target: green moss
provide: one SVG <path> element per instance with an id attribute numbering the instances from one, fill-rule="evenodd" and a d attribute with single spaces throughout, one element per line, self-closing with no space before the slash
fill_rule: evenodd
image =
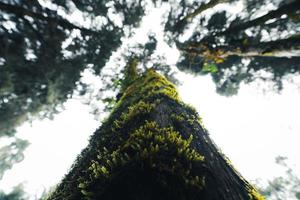
<path id="1" fill-rule="evenodd" d="M 171 118 L 179 122 L 183 122 L 185 119 L 183 115 L 182 114 L 178 115 L 174 114 L 171 114 Z"/>
<path id="2" fill-rule="evenodd" d="M 144 100 L 152 96 L 157 95 L 159 94 L 164 95 L 174 100 L 179 101 L 180 101 L 180 99 L 178 93 L 177 93 L 175 85 L 170 82 L 164 77 L 157 73 L 153 70 L 149 69 L 145 74 L 145 75 L 135 80 L 124 92 L 121 98 L 118 102 L 116 108 L 120 105 L 124 103 L 124 101 L 128 101 L 129 98 L 131 102 L 132 103 L 139 99 L 144 99 Z"/>
<path id="3" fill-rule="evenodd" d="M 138 76 L 137 67 L 139 63 L 139 59 L 137 58 L 133 58 L 129 60 L 129 61 L 125 67 L 124 72 L 124 78 L 121 82 L 121 87 L 120 92 L 122 92 L 138 78 Z"/>
<path id="4" fill-rule="evenodd" d="M 171 118 L 176 121 L 180 123 L 184 122 L 185 121 L 191 126 L 193 126 L 197 124 L 200 124 L 203 129 L 205 130 L 202 120 L 197 114 L 198 113 L 189 114 L 185 113 L 182 113 L 178 114 L 171 114 Z"/>
<path id="5" fill-rule="evenodd" d="M 204 157 L 189 146 L 193 138 L 192 135 L 187 139 L 183 139 L 181 135 L 170 127 L 166 128 L 160 128 L 155 121 L 150 122 L 146 121 L 144 125 L 141 126 L 132 133 L 130 134 L 129 138 L 123 141 L 114 149 L 110 150 L 104 149 L 98 152 L 97 160 L 93 160 L 90 164 L 88 171 L 91 176 L 80 183 L 78 186 L 81 190 L 83 195 L 88 197 L 93 193 L 92 189 L 96 183 L 103 185 L 109 184 L 110 181 L 114 175 L 119 173 L 119 170 L 124 168 L 125 165 L 135 166 L 137 168 L 142 168 L 146 166 L 160 172 L 168 172 L 180 177 L 184 180 L 186 184 L 194 186 L 199 188 L 203 188 L 205 184 L 205 178 L 195 174 L 194 165 L 203 163 Z"/>
<path id="6" fill-rule="evenodd" d="M 131 119 L 139 114 L 143 114 L 150 113 L 151 111 L 155 106 L 158 102 L 150 103 L 145 102 L 141 100 L 137 103 L 131 106 L 127 109 L 127 111 L 122 113 L 119 119 L 117 119 L 113 122 L 113 126 L 112 129 L 114 132 L 121 128 L 123 126 Z"/>
<path id="7" fill-rule="evenodd" d="M 252 187 L 253 188 L 249 188 L 248 190 L 248 194 L 251 200 L 264 200 L 265 198 L 261 195 L 259 193 L 256 189 Z"/>

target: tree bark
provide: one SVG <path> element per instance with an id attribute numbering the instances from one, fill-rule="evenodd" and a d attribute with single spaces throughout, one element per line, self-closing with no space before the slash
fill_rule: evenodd
<path id="1" fill-rule="evenodd" d="M 55 190 L 47 199 L 52 200 L 65 199 L 69 200 L 88 199 L 102 199 L 106 200 L 121 199 L 130 200 L 134 199 L 145 200 L 151 199 L 164 200 L 187 200 L 259 200 L 264 199 L 257 192 L 232 166 L 229 161 L 220 151 L 209 137 L 208 133 L 203 127 L 200 118 L 195 110 L 181 101 L 174 85 L 151 69 L 142 76 L 136 79 L 125 91 L 107 120 L 93 135 L 87 148 L 83 150 L 69 172 Z"/>
<path id="2" fill-rule="evenodd" d="M 183 45 L 178 45 L 178 48 L 182 51 L 189 54 L 196 54 L 205 56 L 209 54 L 210 55 L 216 55 L 220 57 L 225 58 L 229 56 L 252 57 L 256 56 L 267 57 L 282 57 L 281 53 L 289 53 L 291 56 L 296 56 L 300 53 L 296 51 L 294 55 L 292 51 L 300 49 L 300 35 L 293 35 L 293 36 L 283 39 L 276 40 L 272 41 L 262 42 L 255 44 L 249 43 L 246 39 L 242 42 L 237 42 L 233 44 L 224 45 L 220 45 L 213 48 L 205 44 L 191 43 L 186 47 Z"/>

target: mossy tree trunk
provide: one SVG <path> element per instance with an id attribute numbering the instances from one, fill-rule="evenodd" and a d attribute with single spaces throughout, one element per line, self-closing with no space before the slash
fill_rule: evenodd
<path id="1" fill-rule="evenodd" d="M 66 199 L 70 200 L 87 199 L 115 200 L 119 199 L 128 200 L 177 200 L 254 200 L 259 200 L 263 199 L 252 186 L 235 171 L 229 161 L 218 149 L 209 137 L 202 125 L 201 120 L 195 110 L 181 101 L 173 84 L 152 70 L 148 70 L 144 75 L 138 78 L 126 89 L 109 117 L 90 139 L 90 144 L 79 156 L 69 172 L 48 198 L 52 200 Z"/>

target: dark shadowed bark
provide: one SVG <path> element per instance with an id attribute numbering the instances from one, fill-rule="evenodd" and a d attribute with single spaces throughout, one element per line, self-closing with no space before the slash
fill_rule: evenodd
<path id="1" fill-rule="evenodd" d="M 203 127 L 200 119 L 196 111 L 181 101 L 173 84 L 152 70 L 149 70 L 146 74 L 136 79 L 129 85 L 116 105 L 110 116 L 94 134 L 91 138 L 89 146 L 79 155 L 71 170 L 48 198 L 48 200 L 74 199 L 96 199 L 111 200 L 120 199 L 131 200 L 135 199 L 144 200 L 177 200 L 201 200 L 259 200 L 263 199 L 252 186 L 235 171 L 229 161 L 214 144 Z"/>

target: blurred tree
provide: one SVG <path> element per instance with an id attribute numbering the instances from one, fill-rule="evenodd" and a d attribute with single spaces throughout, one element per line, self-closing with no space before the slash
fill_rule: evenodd
<path id="1" fill-rule="evenodd" d="M 7 194 L 2 191 L 0 191 L 0 199 L 3 200 L 27 200 L 28 198 L 23 189 L 23 185 L 17 185 L 19 186 L 14 187 L 12 192 L 11 190 L 11 192 Z"/>
<path id="2" fill-rule="evenodd" d="M 21 162 L 24 158 L 23 152 L 24 150 L 29 144 L 26 140 L 18 139 L 20 138 L 14 138 L 16 139 L 9 144 L 0 148 L 0 161 L 1 159 L 0 166 L 0 180 L 1 180 L 5 171 L 9 169 L 16 163 Z"/>
<path id="3" fill-rule="evenodd" d="M 53 113 L 57 112 L 57 106 L 66 100 L 79 85 L 86 89 L 79 81 L 81 72 L 88 66 L 92 68 L 97 75 L 101 69 L 105 64 L 114 50 L 121 44 L 121 38 L 124 34 L 125 26 L 136 26 L 144 13 L 141 1 L 130 3 L 124 0 L 115 3 L 111 1 L 47 1 L 45 6 L 36 0 L 28 1 L 0 1 L 0 96 L 0 136 L 7 135 L 12 136 L 15 131 L 15 127 L 34 116 L 51 117 Z M 79 25 L 77 21 L 82 18 L 84 22 Z"/>
<path id="4" fill-rule="evenodd" d="M 112 1 L 45 1 L 13 1 L 8 0 L 0 2 L 0 42 L 1 46 L 0 53 L 0 136 L 14 134 L 15 128 L 23 122 L 34 117 L 50 117 L 59 110 L 59 105 L 72 95 L 74 90 L 80 90 L 78 94 L 84 95 L 89 86 L 79 81 L 82 71 L 87 68 L 92 69 L 95 74 L 99 74 L 111 55 L 121 43 L 121 38 L 125 32 L 130 34 L 131 28 L 137 26 L 145 13 L 146 1 L 129 2 L 125 0 L 116 2 Z M 220 94 L 231 95 L 236 94 L 241 82 L 250 82 L 258 78 L 274 81 L 278 90 L 282 89 L 282 80 L 285 75 L 299 72 L 299 22 L 299 1 L 292 0 L 288 1 L 248 0 L 241 5 L 245 9 L 240 13 L 231 13 L 225 6 L 233 6 L 241 1 L 234 0 L 186 1 L 182 0 L 177 2 L 171 2 L 165 27 L 165 34 L 169 36 L 170 41 L 175 42 L 181 53 L 181 57 L 177 68 L 203 74 L 211 73 L 216 84 L 217 90 Z M 137 48 L 135 53 L 144 64 L 150 59 L 156 48 L 156 40 L 155 35 L 149 35 L 149 42 Z M 262 70 L 269 72 L 273 76 L 269 79 L 259 75 Z M 161 71 L 170 72 L 170 68 L 158 62 L 155 66 L 161 66 Z M 180 38 L 188 32 L 192 32 L 191 36 L 184 41 Z M 112 85 L 120 81 L 115 77 Z M 162 2 L 152 0 L 157 4 Z M 192 24 L 198 24 L 194 29 Z"/>
<path id="5" fill-rule="evenodd" d="M 220 151 L 209 137 L 196 111 L 181 101 L 174 85 L 165 78 L 151 69 L 141 75 L 137 71 L 137 59 L 133 58 L 125 67 L 125 76 L 121 85 L 121 96 L 112 111 L 110 116 L 94 134 L 91 138 L 88 147 L 82 151 L 70 171 L 47 199 L 51 200 L 58 199 L 73 200 L 82 199 L 102 199 L 106 200 L 121 199 L 127 200 L 131 199 L 148 200 L 152 199 L 163 200 L 190 199 L 217 200 L 224 199 L 263 200 L 262 196 L 234 169 L 230 162 Z"/>
<path id="6" fill-rule="evenodd" d="M 292 168 L 288 166 L 287 162 L 287 157 L 278 156 L 276 159 L 276 163 L 285 169 L 285 172 L 283 176 L 279 176 L 270 181 L 265 185 L 261 183 L 257 180 L 260 191 L 264 196 L 271 200 L 283 200 L 287 199 L 292 200 L 299 200 L 300 198 L 300 180 L 298 176 Z"/>
<path id="7" fill-rule="evenodd" d="M 42 118 L 46 117 L 50 118 L 61 109 L 62 103 L 72 96 L 73 90 L 79 90 L 77 94 L 84 95 L 88 86 L 79 81 L 82 71 L 87 68 L 92 69 L 95 74 L 99 74 L 111 55 L 121 43 L 121 39 L 124 35 L 124 30 L 132 28 L 138 25 L 140 19 L 144 14 L 145 9 L 142 5 L 143 1 L 131 2 L 126 0 L 117 2 L 109 1 L 49 1 L 5 0 L 0 2 L 0 138 L 4 136 L 12 136 L 16 133 L 15 128 L 27 120 L 31 120 L 37 117 Z M 7 168 L 11 168 L 14 163 L 19 162 L 23 159 L 23 152 L 28 144 L 21 140 L 16 140 L 16 142 L 1 149 L 0 156 L 3 161 L 0 165 L 0 179 Z"/>
<path id="8" fill-rule="evenodd" d="M 272 75 L 268 80 L 274 81 L 277 90 L 282 89 L 282 81 L 285 75 L 299 73 L 300 69 L 300 1 L 296 0 L 284 1 L 279 0 L 273 1 L 265 0 L 261 1 L 253 0 L 245 0 L 243 5 L 238 3 L 242 1 L 224 1 L 212 0 L 207 2 L 201 2 L 188 4 L 186 1 L 182 1 L 172 9 L 165 27 L 166 33 L 169 42 L 175 42 L 181 53 L 181 57 L 178 65 L 179 69 L 196 73 L 204 74 L 211 73 L 216 84 L 218 93 L 225 95 L 232 95 L 237 93 L 240 83 L 245 82 L 247 83 L 259 78 L 266 80 L 259 72 L 265 71 Z M 235 14 L 232 10 L 242 8 L 242 12 Z M 233 9 L 226 9 L 229 5 Z"/>

